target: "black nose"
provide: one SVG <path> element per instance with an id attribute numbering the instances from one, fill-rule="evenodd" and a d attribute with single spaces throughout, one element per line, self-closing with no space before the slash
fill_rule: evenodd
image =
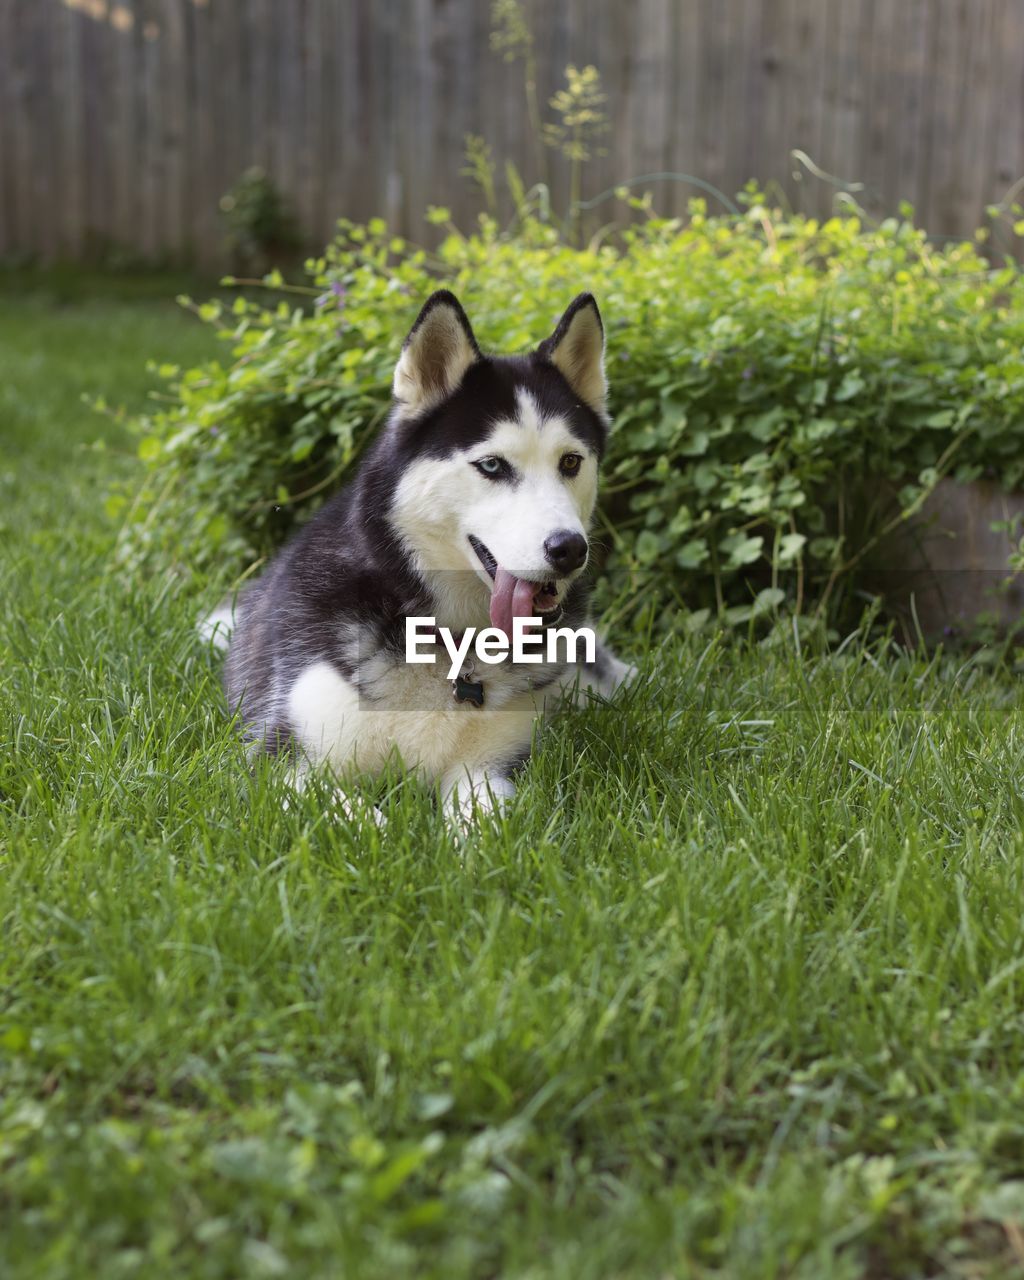
<path id="1" fill-rule="evenodd" d="M 567 530 L 557 530 L 544 541 L 545 554 L 549 562 L 558 573 L 564 575 L 576 570 L 585 563 L 588 551 L 587 539 L 578 532 Z"/>

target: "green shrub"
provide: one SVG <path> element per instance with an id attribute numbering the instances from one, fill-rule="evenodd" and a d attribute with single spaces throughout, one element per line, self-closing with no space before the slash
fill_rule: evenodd
<path id="1" fill-rule="evenodd" d="M 605 474 L 605 516 L 612 578 L 660 605 L 674 592 L 693 608 L 735 606 L 734 618 L 747 616 L 754 591 L 761 603 L 835 595 L 889 515 L 882 497 L 892 494 L 907 512 L 946 470 L 963 479 L 991 473 L 1013 488 L 1024 479 L 1024 321 L 1021 276 L 1012 263 L 994 271 L 971 243 L 937 247 L 906 219 L 866 227 L 853 215 L 819 222 L 768 208 L 753 190 L 742 217 L 709 217 L 696 201 L 686 222 L 649 217 L 611 242 L 576 251 L 535 218 L 505 236 L 488 217 L 470 237 L 452 228 L 434 254 L 390 237 L 384 224 L 344 225 L 322 259 L 307 264 L 313 285 L 272 306 L 246 297 L 196 308 L 230 343 L 231 358 L 183 373 L 167 368 L 174 403 L 141 422 L 139 452 L 147 471 L 143 492 L 125 505 L 124 552 L 137 561 L 155 551 L 193 569 L 226 562 L 239 568 L 269 552 L 337 486 L 388 412 L 392 370 L 399 347 L 426 295 L 442 281 L 459 294 L 485 347 L 509 353 L 537 343 L 579 289 L 594 290 L 606 320 L 614 432 Z"/>
<path id="2" fill-rule="evenodd" d="M 264 271 L 270 264 L 294 253 L 299 243 L 297 227 L 282 195 L 269 176 L 258 166 L 247 170 L 219 202 L 221 218 L 226 230 L 225 247 L 236 271 Z"/>

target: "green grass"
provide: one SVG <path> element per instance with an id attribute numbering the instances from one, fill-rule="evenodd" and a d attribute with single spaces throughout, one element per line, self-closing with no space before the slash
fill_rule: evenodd
<path id="1" fill-rule="evenodd" d="M 191 361 L 208 350 L 208 334 L 145 291 L 64 298 L 22 289 L 0 300 L 0 1271 L 6 1277 L 646 1277 L 1017 1276 L 1024 1267 L 1024 857 L 1020 683 L 971 662 L 903 655 L 883 644 L 796 648 L 786 629 L 769 644 L 680 639 L 645 659 L 652 678 L 616 707 L 589 706 L 548 733 L 506 822 L 471 837 L 460 857 L 424 792 L 412 784 L 387 789 L 384 833 L 329 819 L 315 789 L 284 811 L 285 780 L 269 765 L 250 774 L 223 714 L 215 663 L 192 629 L 203 600 L 175 578 L 121 576 L 101 503 L 113 469 L 130 466 L 123 432 L 81 407 L 83 390 L 138 407 L 146 388 L 145 357 Z M 82 447 L 103 433 L 105 453 Z"/>

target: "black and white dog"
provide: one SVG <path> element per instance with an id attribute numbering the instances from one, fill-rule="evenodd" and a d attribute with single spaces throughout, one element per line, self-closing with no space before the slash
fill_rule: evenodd
<path id="1" fill-rule="evenodd" d="M 443 289 L 429 297 L 405 342 L 394 374 L 394 411 L 351 482 L 306 525 L 242 597 L 233 616 L 225 677 L 228 698 L 257 749 L 293 752 L 299 782 L 312 764 L 327 763 L 336 775 L 379 771 L 392 756 L 440 787 L 448 812 L 462 817 L 493 806 L 514 792 L 508 773 L 529 754 L 534 722 L 554 695 L 578 682 L 607 696 L 633 671 L 598 643 L 587 662 L 556 654 L 478 667 L 465 648 L 459 671 L 440 645 L 444 627 L 459 646 L 464 635 L 488 625 L 509 636 L 524 617 L 577 628 L 587 623 L 586 592 L 581 578 L 589 557 L 588 530 L 597 497 L 598 469 L 607 434 L 603 325 L 593 296 L 581 293 L 563 315 L 552 335 L 526 357 L 485 357 L 457 298 Z M 437 649 L 437 661 L 407 662 L 407 621 L 422 618 L 420 655 Z"/>

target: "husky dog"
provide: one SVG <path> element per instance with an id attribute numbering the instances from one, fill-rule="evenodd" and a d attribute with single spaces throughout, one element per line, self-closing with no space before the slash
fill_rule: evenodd
<path id="1" fill-rule="evenodd" d="M 443 289 L 427 299 L 403 347 L 394 375 L 393 413 L 350 483 L 301 530 L 242 597 L 234 615 L 225 675 L 226 692 L 256 750 L 292 752 L 299 782 L 312 764 L 327 763 L 336 774 L 379 771 L 392 756 L 440 787 L 447 811 L 459 816 L 492 808 L 514 792 L 508 774 L 529 755 L 534 723 L 547 701 L 578 681 L 608 696 L 633 671 L 598 643 L 592 662 L 548 661 L 463 668 L 453 682 L 444 648 L 433 665 L 406 662 L 406 618 L 431 618 L 455 635 L 488 624 L 510 635 L 519 617 L 579 627 L 588 620 L 583 575 L 607 429 L 603 326 L 595 299 L 584 292 L 573 301 L 550 336 L 527 356 L 495 357 L 482 354 L 461 304 Z"/>

